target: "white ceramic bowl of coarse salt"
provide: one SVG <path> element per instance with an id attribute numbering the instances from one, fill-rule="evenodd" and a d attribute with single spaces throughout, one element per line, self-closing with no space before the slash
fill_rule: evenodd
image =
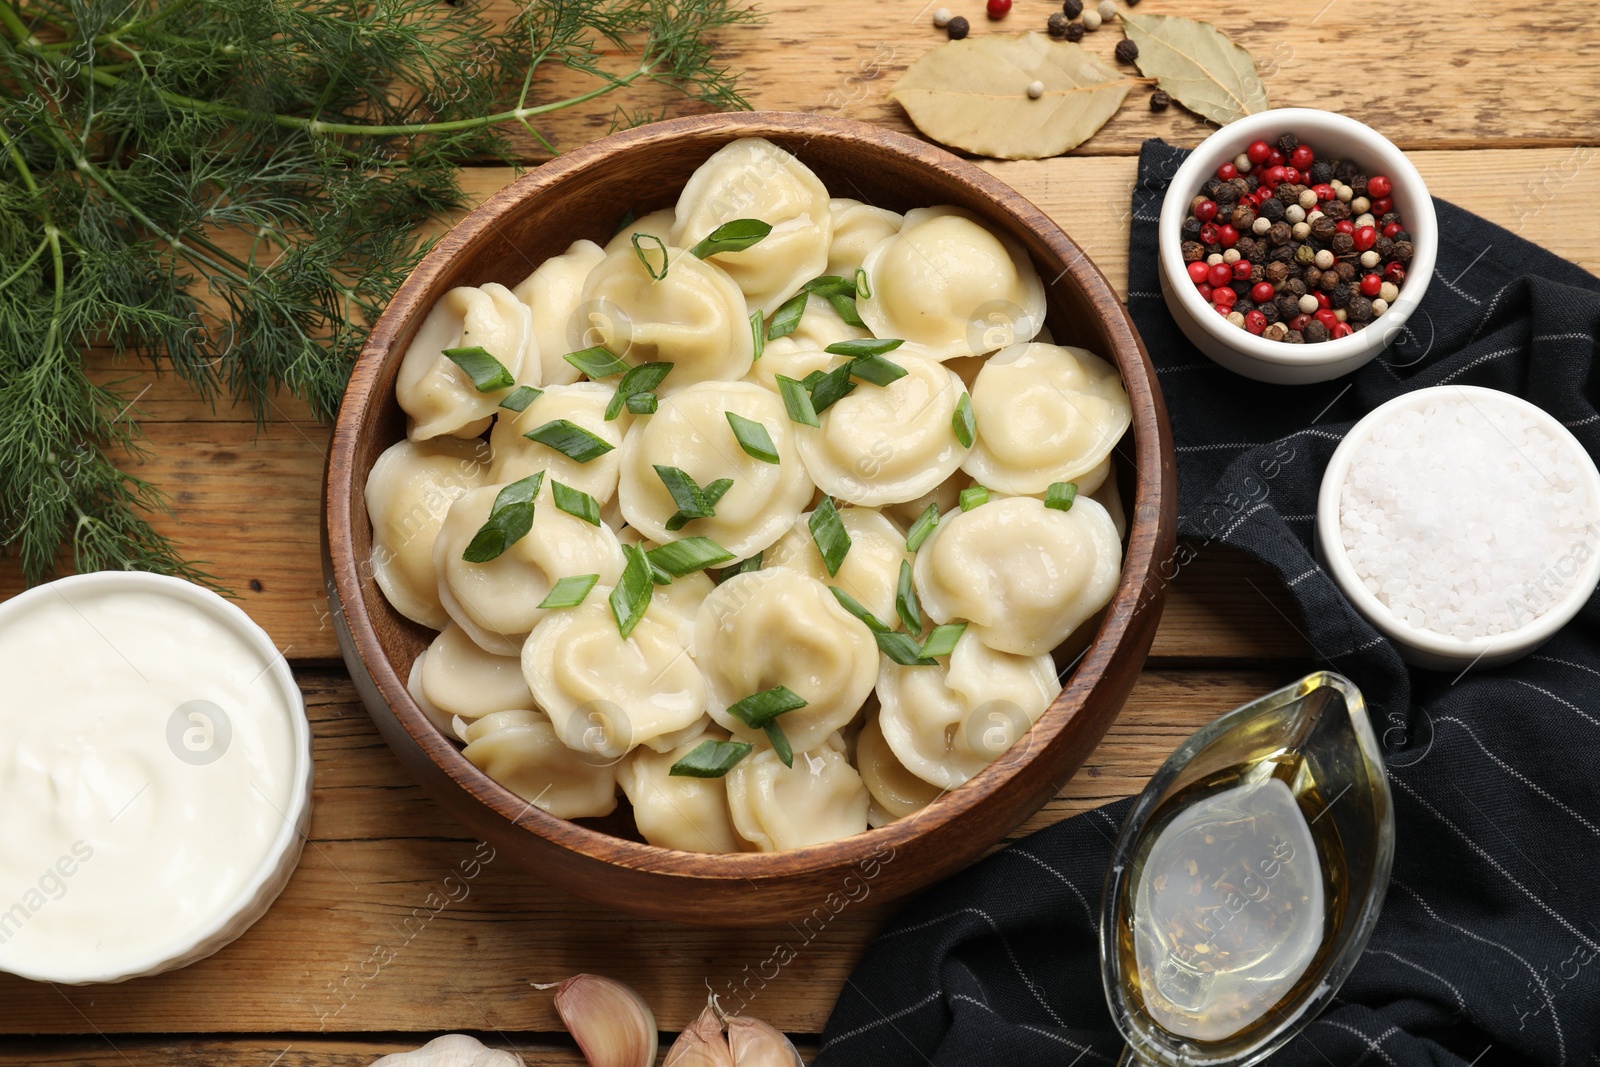
<path id="1" fill-rule="evenodd" d="M 1600 581 L 1600 472 L 1576 438 L 1552 416 L 1525 400 L 1497 390 L 1467 386 L 1440 386 L 1407 393 L 1378 407 L 1354 426 L 1332 456 L 1320 487 L 1317 514 L 1318 549 L 1323 562 L 1357 610 L 1393 642 L 1406 662 L 1436 670 L 1492 667 L 1513 661 L 1545 642 L 1583 607 Z"/>

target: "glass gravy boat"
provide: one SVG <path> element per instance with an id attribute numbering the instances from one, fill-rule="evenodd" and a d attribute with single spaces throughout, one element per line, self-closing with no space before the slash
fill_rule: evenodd
<path id="1" fill-rule="evenodd" d="M 1388 887 L 1394 844 L 1392 797 L 1360 690 L 1339 674 L 1320 672 L 1227 713 L 1183 742 L 1140 793 L 1119 834 L 1102 897 L 1100 943 L 1103 982 L 1113 1017 L 1128 1046 L 1122 1063 L 1185 1067 L 1247 1067 L 1282 1047 L 1326 1007 L 1367 945 Z"/>

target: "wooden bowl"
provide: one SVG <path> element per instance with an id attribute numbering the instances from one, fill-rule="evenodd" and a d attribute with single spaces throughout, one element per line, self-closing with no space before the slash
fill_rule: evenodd
<path id="1" fill-rule="evenodd" d="M 1032 203 L 981 169 L 927 143 L 863 123 L 791 113 L 744 113 L 685 118 L 620 132 L 543 165 L 491 197 L 445 236 L 394 296 L 357 361 L 336 423 L 326 476 L 325 577 L 340 645 L 356 687 L 381 732 L 407 769 L 467 830 L 547 881 L 580 896 L 641 916 L 717 926 L 765 925 L 814 912 L 868 884 L 881 900 L 915 890 L 970 863 L 1057 793 L 1099 741 L 1136 681 L 1160 617 L 1174 544 L 1176 483 L 1170 429 L 1149 357 L 1109 284 L 1079 248 Z M 793 152 L 819 175 L 831 192 L 900 211 L 939 204 L 958 204 L 1022 242 L 1047 285 L 1050 327 L 1057 341 L 1088 347 L 1119 366 L 1132 406 L 1132 428 L 1117 450 L 1129 525 L 1122 579 L 1094 639 L 1052 706 L 1022 740 L 974 779 L 913 816 L 841 841 L 773 854 L 702 855 L 658 848 L 639 841 L 626 811 L 605 820 L 564 821 L 532 807 L 472 765 L 425 717 L 405 688 L 410 665 L 433 635 L 392 610 L 371 577 L 371 530 L 362 489 L 378 454 L 405 434 L 393 387 L 404 351 L 426 313 L 448 288 L 496 281 L 509 286 L 580 237 L 604 243 L 626 210 L 641 214 L 673 203 L 693 170 L 723 144 L 744 136 L 763 136 Z"/>

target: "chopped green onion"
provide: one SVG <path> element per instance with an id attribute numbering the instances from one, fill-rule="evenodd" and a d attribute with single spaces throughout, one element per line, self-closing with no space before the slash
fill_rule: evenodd
<path id="1" fill-rule="evenodd" d="M 934 658 L 949 655 L 968 626 L 965 622 L 944 624 L 936 627 L 930 632 L 921 649 L 921 656 L 925 658 Z"/>
<path id="2" fill-rule="evenodd" d="M 555 609 L 579 606 L 598 581 L 598 573 L 564 577 L 557 581 L 543 600 L 536 606 L 540 609 Z"/>
<path id="3" fill-rule="evenodd" d="M 547 446 L 580 463 L 587 463 L 612 450 L 614 446 L 598 436 L 566 419 L 556 419 L 523 434 L 525 438 Z"/>
<path id="4" fill-rule="evenodd" d="M 975 437 L 975 418 L 969 393 L 963 393 L 952 417 L 952 426 L 956 437 L 962 446 L 966 448 L 971 448 Z"/>
<path id="5" fill-rule="evenodd" d="M 851 546 L 851 538 L 844 526 L 831 497 L 824 496 L 821 502 L 814 510 L 808 522 L 810 533 L 822 557 L 826 570 L 830 576 L 836 576 Z"/>
<path id="6" fill-rule="evenodd" d="M 650 234 L 634 233 L 631 238 L 632 245 L 639 260 L 654 281 L 663 280 L 667 275 L 669 267 L 669 257 L 666 245 L 660 238 Z M 655 269 L 640 242 L 648 240 L 654 242 L 661 254 L 661 264 L 659 274 Z"/>
<path id="7" fill-rule="evenodd" d="M 731 566 L 716 572 L 714 580 L 719 584 L 739 574 L 751 573 L 761 570 L 763 552 L 758 552 L 753 556 Z"/>
<path id="8" fill-rule="evenodd" d="M 659 586 L 671 585 L 673 579 L 672 575 L 668 573 L 653 562 L 651 564 L 651 578 L 654 585 Z"/>
<path id="9" fill-rule="evenodd" d="M 1048 487 L 1044 500 L 1044 505 L 1048 508 L 1064 511 L 1070 511 L 1075 501 L 1077 493 L 1077 484 L 1073 482 L 1055 482 Z"/>
<path id="10" fill-rule="evenodd" d="M 905 342 L 901 339 L 887 338 L 864 338 L 846 340 L 827 345 L 825 352 L 857 358 L 886 353 L 902 346 Z"/>
<path id="11" fill-rule="evenodd" d="M 552 497 L 557 508 L 598 528 L 602 524 L 598 502 L 590 494 L 563 484 L 558 481 L 552 481 Z"/>
<path id="12" fill-rule="evenodd" d="M 857 328 L 866 328 L 864 322 L 860 316 L 853 294 L 846 295 L 830 294 L 826 297 L 838 316 L 848 325 Z"/>
<path id="13" fill-rule="evenodd" d="M 632 414 L 639 415 L 654 414 L 658 409 L 659 403 L 657 395 L 653 392 L 635 393 L 628 397 L 626 403 L 627 410 Z"/>
<path id="14" fill-rule="evenodd" d="M 960 507 L 963 512 L 969 511 L 988 502 L 989 498 L 989 491 L 981 485 L 970 487 L 961 491 L 959 498 Z"/>
<path id="15" fill-rule="evenodd" d="M 670 494 L 677 508 L 676 512 L 665 525 L 668 530 L 679 530 L 690 521 L 715 515 L 714 505 L 732 484 L 732 479 L 721 479 L 702 489 L 690 475 L 678 468 L 669 466 L 654 465 L 655 470 Z"/>
<path id="16" fill-rule="evenodd" d="M 843 608 L 861 621 L 874 633 L 887 632 L 890 628 L 881 621 L 850 595 L 837 586 L 828 586 L 830 590 Z"/>
<path id="17" fill-rule="evenodd" d="M 445 349 L 441 352 L 466 374 L 479 392 L 492 392 L 512 387 L 515 383 L 514 375 L 495 357 L 479 345 Z"/>
<path id="18" fill-rule="evenodd" d="M 839 276 L 824 275 L 813 279 L 803 285 L 802 290 L 806 292 L 826 296 L 847 296 L 853 298 L 855 294 L 855 285 L 853 281 Z"/>
<path id="19" fill-rule="evenodd" d="M 652 565 L 674 578 L 683 576 L 734 559 L 734 554 L 712 540 L 701 535 L 669 542 L 647 551 L 647 555 Z"/>
<path id="20" fill-rule="evenodd" d="M 543 390 L 532 386 L 519 386 L 510 393 L 500 402 L 498 406 L 518 413 L 522 412 L 543 394 Z"/>
<path id="21" fill-rule="evenodd" d="M 690 253 L 700 259 L 722 253 L 743 251 L 765 238 L 772 230 L 771 224 L 758 219 L 738 219 L 720 225 L 693 247 Z"/>
<path id="22" fill-rule="evenodd" d="M 705 778 L 720 778 L 724 776 L 753 750 L 753 745 L 747 742 L 706 740 L 669 768 L 669 776 Z"/>
<path id="23" fill-rule="evenodd" d="M 855 296 L 860 299 L 871 299 L 872 292 L 868 275 L 864 268 L 857 268 L 855 275 Z"/>
<path id="24" fill-rule="evenodd" d="M 910 561 L 902 559 L 900 566 L 896 594 L 896 610 L 907 631 L 913 633 L 921 632 L 922 620 L 920 605 L 912 580 L 912 569 Z"/>
<path id="25" fill-rule="evenodd" d="M 630 369 L 628 365 L 602 345 L 598 345 L 567 354 L 564 359 L 591 379 L 597 380 L 619 374 L 624 374 Z"/>
<path id="26" fill-rule="evenodd" d="M 486 521 L 475 534 L 462 555 L 464 561 L 474 563 L 486 563 L 498 557 L 530 531 L 534 515 L 534 503 L 543 482 L 545 471 L 539 472 L 509 484 L 499 491 Z"/>
<path id="27" fill-rule="evenodd" d="M 850 376 L 864 380 L 881 387 L 888 386 L 894 381 L 907 375 L 907 370 L 900 365 L 877 355 L 870 355 L 855 360 L 848 364 Z"/>
<path id="28" fill-rule="evenodd" d="M 727 410 L 726 417 L 740 446 L 749 455 L 768 464 L 778 464 L 780 459 L 773 441 L 764 424 Z"/>
<path id="29" fill-rule="evenodd" d="M 774 721 L 768 723 L 762 728 L 772 747 L 775 755 L 788 767 L 793 767 L 793 751 L 788 739 L 778 722 Z"/>
<path id="30" fill-rule="evenodd" d="M 714 507 L 732 486 L 734 482 L 732 478 L 722 478 L 714 481 L 705 486 L 703 491 L 708 504 Z"/>
<path id="31" fill-rule="evenodd" d="M 939 523 L 939 510 L 937 502 L 928 504 L 909 529 L 906 539 L 906 547 L 908 551 L 915 552 L 933 531 Z"/>
<path id="32" fill-rule="evenodd" d="M 766 340 L 770 341 L 791 334 L 798 327 L 806 307 L 809 294 L 803 289 L 800 293 L 786 301 L 775 311 L 771 320 L 766 329 Z"/>
<path id="33" fill-rule="evenodd" d="M 631 396 L 654 392 L 674 366 L 669 362 L 651 362 L 629 368 L 623 376 L 605 411 L 605 421 L 615 420 Z"/>
<path id="34" fill-rule="evenodd" d="M 761 311 L 757 309 L 751 313 L 750 320 L 753 342 L 753 362 L 758 360 L 763 356 L 766 331 Z"/>
<path id="35" fill-rule="evenodd" d="M 902 631 L 876 632 L 875 637 L 881 651 L 897 664 L 908 666 L 918 666 L 937 665 L 937 661 L 922 654 L 921 648 L 916 640 Z"/>
<path id="36" fill-rule="evenodd" d="M 623 549 L 627 562 L 617 584 L 610 594 L 609 603 L 618 625 L 620 635 L 625 639 L 629 637 L 648 607 L 653 592 L 652 569 L 645 550 L 640 545 L 625 545 Z"/>
<path id="37" fill-rule="evenodd" d="M 814 370 L 800 380 L 801 384 L 809 391 L 814 389 L 826 376 L 826 372 L 819 370 Z"/>
<path id="38" fill-rule="evenodd" d="M 808 702 L 784 686 L 779 685 L 769 689 L 749 695 L 731 704 L 727 709 L 729 715 L 751 728 L 762 728 L 782 714 L 807 706 Z"/>
<path id="39" fill-rule="evenodd" d="M 854 363 L 848 362 L 825 374 L 811 388 L 811 401 L 814 413 L 821 413 L 855 389 L 856 385 L 850 378 Z"/>
<path id="40" fill-rule="evenodd" d="M 789 418 L 793 422 L 814 427 L 821 427 L 810 396 L 803 383 L 782 375 L 776 375 L 775 378 Z"/>

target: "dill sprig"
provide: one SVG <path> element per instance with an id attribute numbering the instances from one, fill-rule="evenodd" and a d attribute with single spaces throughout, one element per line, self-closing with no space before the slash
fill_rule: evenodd
<path id="1" fill-rule="evenodd" d="M 727 0 L 535 0 L 501 28 L 470 4 L 431 0 L 0 0 L 0 553 L 18 558 L 29 583 L 48 578 L 67 554 L 75 569 L 143 568 L 207 580 L 148 520 L 167 505 L 159 490 L 122 469 L 143 447 L 128 397 L 87 377 L 83 356 L 94 345 L 171 370 L 208 400 L 227 395 L 248 403 L 258 422 L 270 417 L 278 389 L 300 397 L 319 420 L 332 417 L 369 326 L 426 250 L 413 228 L 463 204 L 456 168 L 485 158 L 515 164 L 506 132 L 524 130 L 554 153 L 538 126 L 542 115 L 591 103 L 639 82 L 660 82 L 717 108 L 745 108 L 732 73 L 715 63 L 714 34 L 755 16 Z M 550 74 L 575 70 L 593 83 L 575 96 L 552 97 Z"/>

